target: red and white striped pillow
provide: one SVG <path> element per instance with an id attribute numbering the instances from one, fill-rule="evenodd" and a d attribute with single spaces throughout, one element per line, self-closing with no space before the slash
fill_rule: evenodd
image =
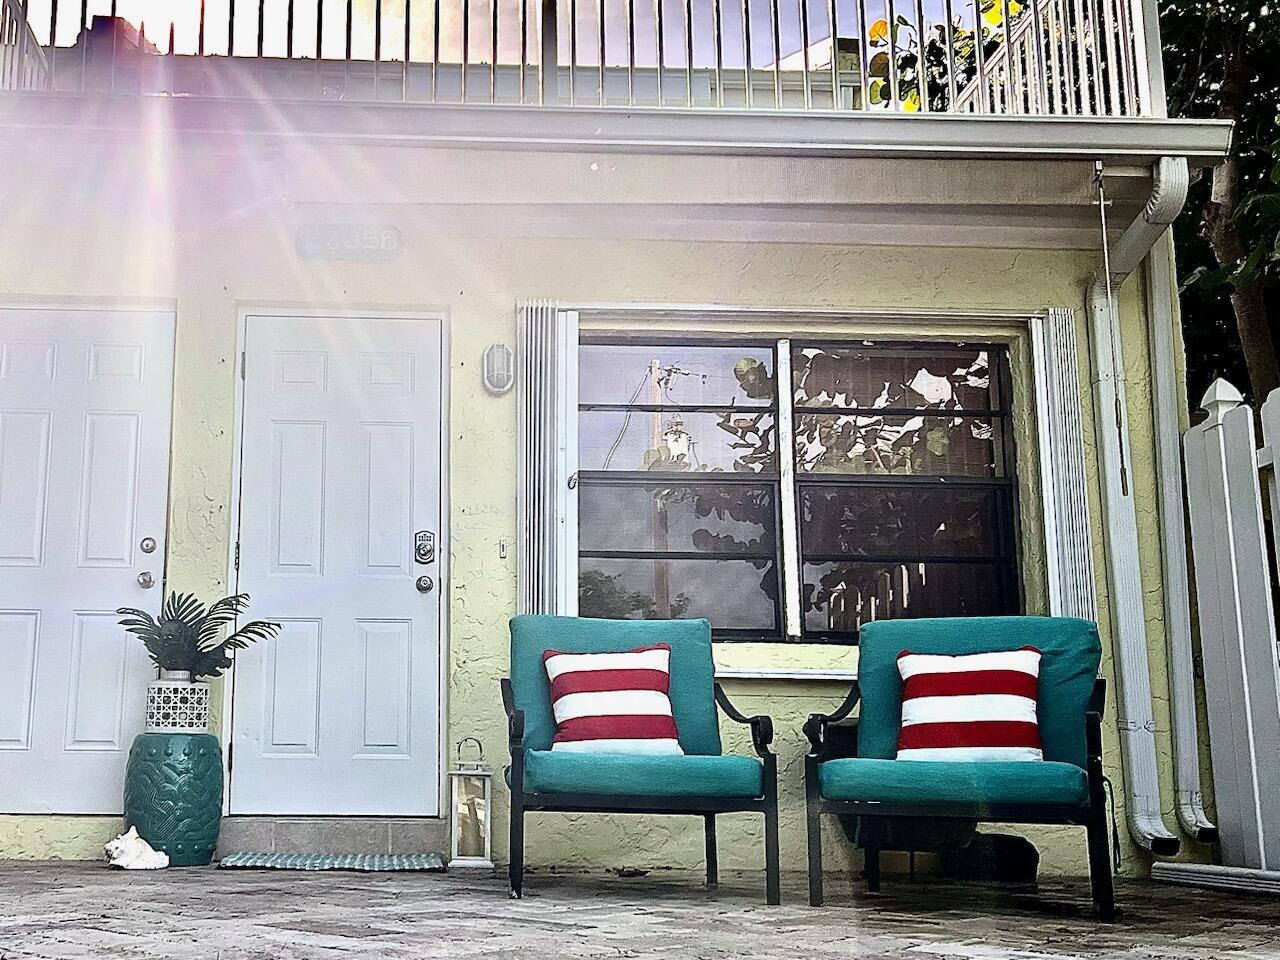
<path id="1" fill-rule="evenodd" d="M 956 656 L 919 654 L 903 650 L 896 659 L 903 682 L 902 713 L 897 756 L 899 760 L 968 761 L 1036 761 L 1044 759 L 1037 717 L 1037 691 L 1041 651 L 1029 646 L 1019 650 Z"/>
<path id="2" fill-rule="evenodd" d="M 549 650 L 542 655 L 550 682 L 550 696 L 557 729 L 551 747 L 552 751 L 645 754 L 682 754 L 669 695 L 670 671 L 670 647 L 665 643 L 624 652 L 576 654 Z"/>

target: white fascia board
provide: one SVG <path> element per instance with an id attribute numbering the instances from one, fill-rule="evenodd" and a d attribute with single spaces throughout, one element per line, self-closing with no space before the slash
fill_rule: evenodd
<path id="1" fill-rule="evenodd" d="M 1230 149 L 1231 122 L 1205 119 L 990 116 L 958 114 L 877 114 L 848 111 L 757 111 L 722 109 L 529 106 L 220 99 L 196 97 L 111 96 L 38 92 L 0 94 L 0 126 L 54 134 L 69 129 L 135 135 L 139 130 L 162 129 L 171 134 L 266 137 L 270 139 L 539 150 L 775 156 L 1088 160 L 1148 166 L 1164 156 L 1185 157 L 1193 168 L 1219 163 Z"/>

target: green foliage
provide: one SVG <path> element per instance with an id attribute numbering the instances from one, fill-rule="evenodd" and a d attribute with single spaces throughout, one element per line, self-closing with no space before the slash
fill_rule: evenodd
<path id="1" fill-rule="evenodd" d="M 622 574 L 610 575 L 596 569 L 583 569 L 579 578 L 579 615 L 586 617 L 612 619 L 656 619 L 660 616 L 655 607 L 654 598 L 644 593 L 630 591 L 618 583 Z M 689 605 L 689 597 L 679 593 L 671 602 L 670 617 L 679 618 L 686 612 Z M 665 618 L 668 614 L 664 610 L 661 616 Z"/>
<path id="2" fill-rule="evenodd" d="M 1217 117 L 1235 120 L 1232 151 L 1238 165 L 1238 201 L 1227 222 L 1239 231 L 1243 252 L 1231 262 L 1220 264 L 1204 231 L 1211 198 L 1212 178 L 1206 175 L 1192 186 L 1188 206 L 1174 227 L 1179 273 L 1183 278 L 1181 301 L 1190 393 L 1193 402 L 1216 376 L 1224 376 L 1241 386 L 1249 382 L 1230 297 L 1245 281 L 1260 281 L 1273 340 L 1280 340 L 1280 167 L 1280 19 L 1275 4 L 1250 0 L 1161 0 L 1160 20 L 1170 115 L 1185 117 Z"/>
<path id="3" fill-rule="evenodd" d="M 145 611 L 124 607 L 116 611 L 125 630 L 142 640 L 153 663 L 162 670 L 189 671 L 194 679 L 219 676 L 232 662 L 233 652 L 247 647 L 251 642 L 273 638 L 281 628 L 278 623 L 253 621 L 223 638 L 223 630 L 246 610 L 250 599 L 246 593 L 223 598 L 206 607 L 192 594 L 173 593 L 166 599 L 158 620 Z"/>

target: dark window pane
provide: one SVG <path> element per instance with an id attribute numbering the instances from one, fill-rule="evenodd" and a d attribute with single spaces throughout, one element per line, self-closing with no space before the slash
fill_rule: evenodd
<path id="1" fill-rule="evenodd" d="M 772 474 L 776 472 L 774 414 L 765 412 L 689 413 L 655 413 L 623 411 L 585 411 L 579 414 L 579 469 L 586 471 L 596 470 L 681 472 L 692 471 L 725 471 Z"/>
<path id="2" fill-rule="evenodd" d="M 989 367 L 990 351 L 982 347 L 919 351 L 897 348 L 844 348 L 799 346 L 793 349 L 793 378 L 796 406 L 848 408 L 887 408 L 967 410 L 1000 409 L 1000 399 Z"/>
<path id="3" fill-rule="evenodd" d="M 586 617 L 633 619 L 682 618 L 707 618 L 716 630 L 753 630 L 765 634 L 776 634 L 778 585 L 774 562 L 766 560 L 613 560 L 585 557 L 580 559 L 579 615 Z"/>
<path id="4" fill-rule="evenodd" d="M 871 414 L 834 414 L 796 411 L 795 424 L 796 458 L 797 470 L 803 473 L 837 473 L 871 475 L 1004 477 L 1001 435 L 1003 421 L 999 419 L 939 416 L 883 416 Z"/>
<path id="5" fill-rule="evenodd" d="M 579 546 L 582 551 L 674 552 L 731 553 L 773 557 L 775 548 L 775 495 L 772 487 L 752 484 L 632 484 L 589 481 L 579 487 Z"/>
<path id="6" fill-rule="evenodd" d="M 768 406 L 774 403 L 773 352 L 768 346 L 643 345 L 583 344 L 579 353 L 579 402 L 583 404 L 609 403 L 632 404 Z"/>
<path id="7" fill-rule="evenodd" d="M 853 634 L 861 625 L 875 620 L 929 617 L 994 615 L 1018 612 L 1013 590 L 1006 584 L 1007 572 L 999 565 L 971 563 L 836 563 L 804 564 L 803 586 L 806 633 Z"/>
<path id="8" fill-rule="evenodd" d="M 940 487 L 882 487 L 848 483 L 826 484 L 804 483 L 799 490 L 802 551 L 805 558 L 852 556 L 873 556 L 883 558 L 940 557 L 970 557 L 999 558 L 1003 526 L 1009 522 L 1008 492 L 1000 489 Z"/>

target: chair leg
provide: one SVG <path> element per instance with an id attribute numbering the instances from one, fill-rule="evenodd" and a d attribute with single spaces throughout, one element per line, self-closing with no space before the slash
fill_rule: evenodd
<path id="1" fill-rule="evenodd" d="M 510 896 L 514 899 L 522 898 L 524 863 L 524 812 L 521 806 L 513 804 L 510 815 L 509 850 L 508 856 L 509 862 L 509 872 Z"/>
<path id="2" fill-rule="evenodd" d="M 884 837 L 884 824 L 880 817 L 865 817 L 861 819 L 861 835 L 864 852 L 864 871 L 867 883 L 867 887 L 870 892 L 880 892 L 880 852 Z"/>
<path id="3" fill-rule="evenodd" d="M 1089 866 L 1092 897 L 1099 917 L 1103 922 L 1112 922 L 1115 918 L 1114 886 L 1105 815 L 1095 812 L 1087 827 Z"/>
<path id="4" fill-rule="evenodd" d="M 807 812 L 808 838 L 808 865 L 809 899 L 810 905 L 816 907 L 822 906 L 824 901 L 822 844 L 821 833 L 821 815 L 815 803 L 810 803 Z"/>
<path id="5" fill-rule="evenodd" d="M 805 760 L 805 774 L 809 897 L 810 906 L 822 906 L 824 901 L 821 825 L 821 799 L 818 778 L 818 760 L 812 755 L 806 755 Z"/>
<path id="6" fill-rule="evenodd" d="M 708 888 L 713 889 L 718 886 L 718 859 L 715 813 L 704 813 L 706 880 Z"/>
<path id="7" fill-rule="evenodd" d="M 766 898 L 769 905 L 780 905 L 779 822 L 776 796 L 765 812 L 765 849 L 766 871 Z"/>

